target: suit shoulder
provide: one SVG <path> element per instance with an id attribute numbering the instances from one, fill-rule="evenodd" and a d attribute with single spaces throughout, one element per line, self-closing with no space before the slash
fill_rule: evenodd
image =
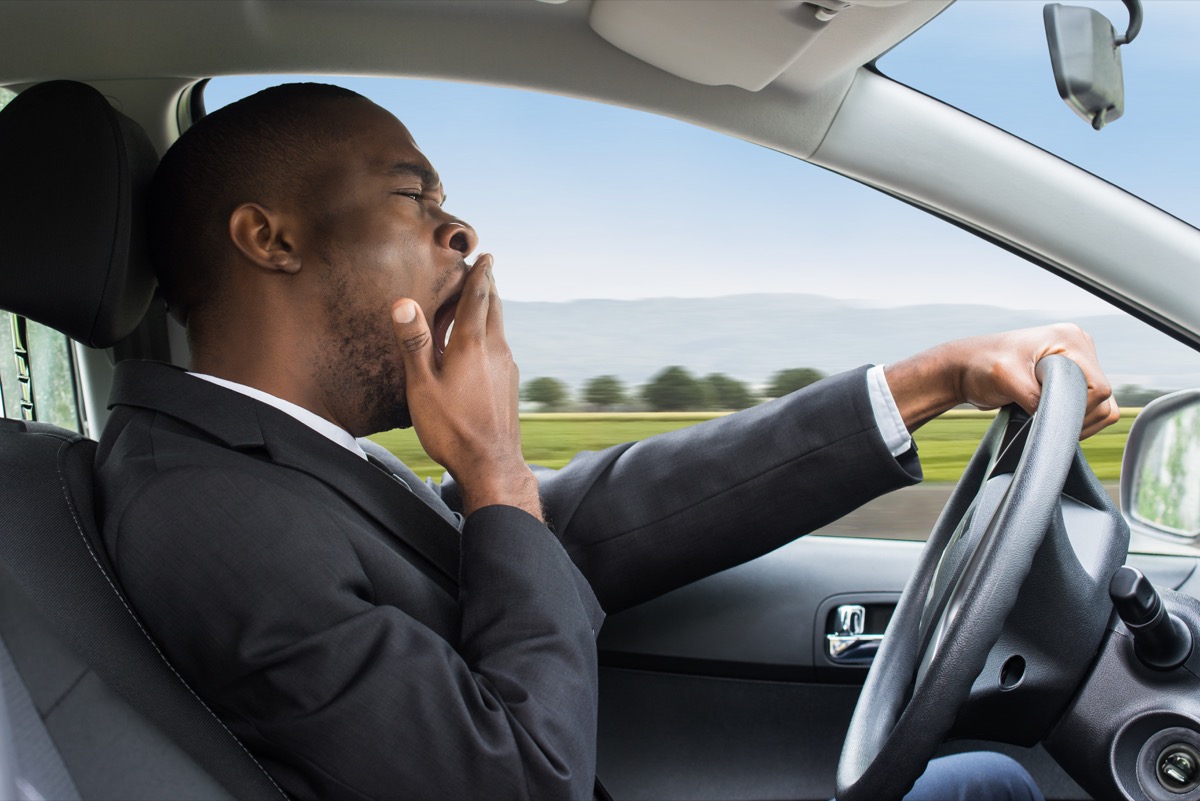
<path id="1" fill-rule="evenodd" d="M 355 566 L 358 562 L 348 538 L 337 534 L 347 529 L 347 521 L 316 494 L 287 475 L 288 471 L 259 469 L 250 459 L 247 466 L 229 468 L 209 465 L 171 467 L 142 477 L 121 496 L 121 506 L 110 511 L 105 518 L 101 534 L 110 558 L 124 581 L 134 580 L 131 573 L 228 570 L 237 565 L 237 572 L 270 570 L 286 561 L 288 571 L 314 579 L 310 574 L 320 566 Z"/>

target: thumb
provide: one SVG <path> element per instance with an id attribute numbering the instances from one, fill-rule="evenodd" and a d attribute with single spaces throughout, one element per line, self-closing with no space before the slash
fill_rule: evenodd
<path id="1" fill-rule="evenodd" d="M 400 299 L 393 304 L 392 309 L 393 328 L 399 346 L 406 375 L 411 377 L 426 376 L 433 372 L 435 366 L 432 336 L 425 318 L 419 304 L 410 299 Z"/>

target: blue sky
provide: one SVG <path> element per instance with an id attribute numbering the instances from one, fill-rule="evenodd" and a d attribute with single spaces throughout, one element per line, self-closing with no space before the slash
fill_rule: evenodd
<path id="1" fill-rule="evenodd" d="M 510 89 L 424 81 L 338 78 L 340 82 L 376 100 L 403 120 L 442 175 L 449 194 L 448 208 L 478 229 L 481 249 L 495 253 L 501 294 L 509 299 L 553 301 L 586 298 L 700 297 L 753 292 L 808 292 L 889 305 L 928 302 L 976 302 L 1077 313 L 1107 309 L 1105 303 L 978 239 L 871 190 L 798 160 L 676 121 L 615 107 Z M 1195 224 L 1200 221 L 1200 202 L 1193 191 L 1200 158 L 1192 144 L 1200 118 L 1193 81 L 1200 75 L 1200 1 L 1148 0 L 1142 35 L 1124 50 L 1127 115 L 1097 134 L 1058 99 L 1049 65 L 1039 3 L 1022 0 L 962 0 L 879 62 L 883 72 L 1061 154 Z M 215 79 L 205 93 L 210 110 L 277 80 L 260 78 Z M 1121 2 L 1086 3 L 1102 10 L 1123 31 L 1128 17 Z"/>

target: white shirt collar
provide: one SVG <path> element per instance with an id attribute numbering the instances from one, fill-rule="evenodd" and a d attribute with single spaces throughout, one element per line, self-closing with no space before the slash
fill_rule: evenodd
<path id="1" fill-rule="evenodd" d="M 365 460 L 367 456 L 353 436 L 342 428 L 306 409 L 295 404 L 255 388 L 210 375 L 192 372 L 191 375 L 242 394 L 269 405 L 285 413 L 341 446 L 349 450 Z"/>

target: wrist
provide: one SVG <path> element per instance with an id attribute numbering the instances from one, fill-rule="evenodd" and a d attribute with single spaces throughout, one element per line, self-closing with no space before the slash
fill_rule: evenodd
<path id="1" fill-rule="evenodd" d="M 528 466 L 522 463 L 518 466 L 490 471 L 478 477 L 456 478 L 459 484 L 463 502 L 463 512 L 467 515 L 486 506 L 502 505 L 518 508 L 543 521 L 543 516 L 537 480 Z"/>
<path id="2" fill-rule="evenodd" d="M 907 429 L 911 433 L 928 421 L 959 404 L 965 402 L 963 361 L 960 357 L 958 342 L 941 345 L 885 367 L 884 374 L 896 405 Z"/>

